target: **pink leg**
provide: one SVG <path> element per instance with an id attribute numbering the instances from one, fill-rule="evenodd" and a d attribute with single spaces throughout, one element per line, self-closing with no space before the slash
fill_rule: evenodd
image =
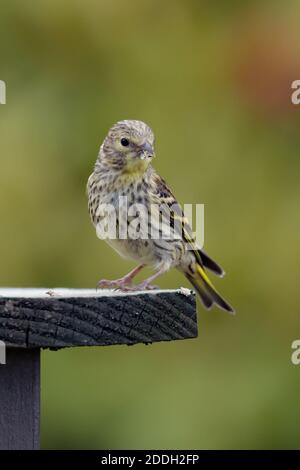
<path id="1" fill-rule="evenodd" d="M 121 288 L 130 287 L 135 276 L 144 268 L 144 264 L 141 264 L 133 269 L 133 270 L 123 277 L 119 279 L 113 280 L 104 280 L 106 279 L 100 280 L 97 284 L 97 288 Z"/>
<path id="2" fill-rule="evenodd" d="M 158 289 L 159 287 L 160 286 L 151 285 L 151 282 L 161 275 L 165 273 L 167 270 L 165 267 L 160 269 L 155 273 L 149 277 L 139 284 L 135 285 L 127 286 L 126 285 L 124 290 L 132 291 L 133 290 L 149 290 Z"/>

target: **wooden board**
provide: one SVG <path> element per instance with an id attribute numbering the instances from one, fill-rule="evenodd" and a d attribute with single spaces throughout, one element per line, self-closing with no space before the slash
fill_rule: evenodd
<path id="1" fill-rule="evenodd" d="M 83 346 L 148 343 L 193 338 L 197 336 L 196 302 L 194 294 L 187 289 L 149 291 L 124 293 L 107 290 L 58 289 L 0 289 L 0 340 L 4 341 L 7 346 L 26 348 L 57 348 Z"/>

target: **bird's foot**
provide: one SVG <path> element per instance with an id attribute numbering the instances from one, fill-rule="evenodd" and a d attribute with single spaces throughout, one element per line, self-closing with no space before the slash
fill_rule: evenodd
<path id="1" fill-rule="evenodd" d="M 122 290 L 126 288 L 126 287 L 130 288 L 132 281 L 128 279 L 124 278 L 119 278 L 121 279 L 112 280 L 108 280 L 104 279 L 100 280 L 97 284 L 97 289 L 120 289 Z"/>
<path id="2" fill-rule="evenodd" d="M 142 283 L 134 285 L 135 284 L 125 286 L 120 290 L 127 292 L 134 291 L 151 290 L 155 290 L 160 289 L 160 287 L 156 285 L 152 285 L 145 282 L 142 282 Z"/>

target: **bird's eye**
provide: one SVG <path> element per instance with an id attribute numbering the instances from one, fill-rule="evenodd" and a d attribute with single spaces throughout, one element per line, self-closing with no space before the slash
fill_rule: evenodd
<path id="1" fill-rule="evenodd" d="M 121 141 L 121 145 L 125 147 L 127 147 L 129 144 L 129 140 L 126 138 L 122 138 Z"/>

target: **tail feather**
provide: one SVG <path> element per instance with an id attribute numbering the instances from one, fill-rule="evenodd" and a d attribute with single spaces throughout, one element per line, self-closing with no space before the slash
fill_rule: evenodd
<path id="1" fill-rule="evenodd" d="M 205 307 L 209 310 L 210 310 L 214 302 L 213 301 L 211 297 L 199 283 L 194 277 L 189 274 L 186 273 L 185 275 L 192 285 L 193 285 L 201 299 Z"/>
<path id="2" fill-rule="evenodd" d="M 185 274 L 188 279 L 192 284 L 196 290 L 200 297 L 205 307 L 210 309 L 214 303 L 222 309 L 228 312 L 233 314 L 234 310 L 228 302 L 218 293 L 209 279 L 203 267 L 198 264 L 196 266 L 196 272 L 192 274 L 186 272 Z"/>
<path id="3" fill-rule="evenodd" d="M 215 274 L 221 277 L 225 276 L 225 272 L 221 266 L 219 265 L 204 252 L 201 250 L 199 250 L 200 255 L 201 259 L 202 262 L 205 267 Z"/>

